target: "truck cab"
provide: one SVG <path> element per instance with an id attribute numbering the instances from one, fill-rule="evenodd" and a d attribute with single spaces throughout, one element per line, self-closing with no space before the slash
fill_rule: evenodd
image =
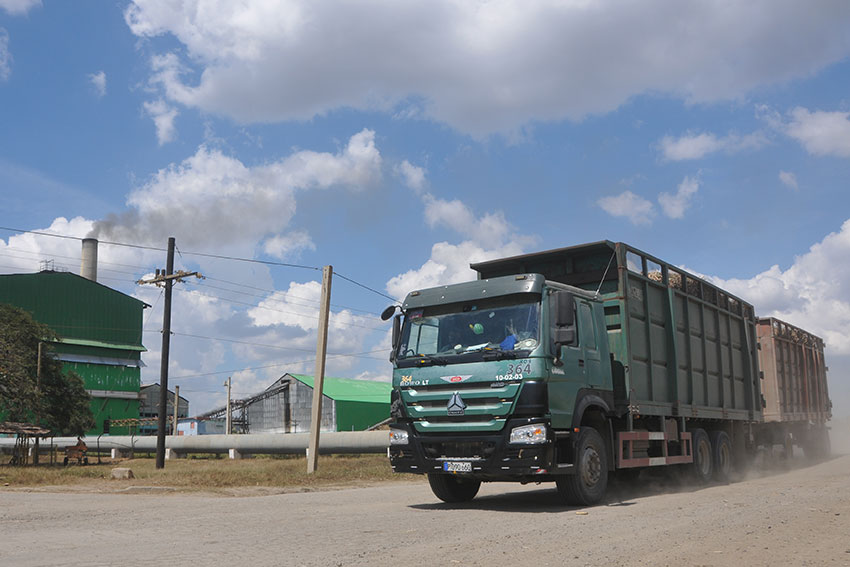
<path id="1" fill-rule="evenodd" d="M 612 364 L 606 332 L 604 306 L 591 291 L 544 279 L 543 275 L 530 273 L 491 278 L 410 292 L 394 319 L 392 417 L 389 455 L 394 472 L 426 474 L 437 497 L 453 503 L 474 497 L 482 481 L 557 482 L 560 491 L 572 502 L 590 504 L 602 496 L 613 459 L 609 416 L 615 414 Z"/>

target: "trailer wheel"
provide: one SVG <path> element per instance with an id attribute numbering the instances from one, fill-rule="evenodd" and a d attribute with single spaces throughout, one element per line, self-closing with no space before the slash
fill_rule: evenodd
<path id="1" fill-rule="evenodd" d="M 448 503 L 454 503 L 470 501 L 475 497 L 480 488 L 481 482 L 476 480 L 458 478 L 456 475 L 429 473 L 428 476 L 429 483 L 433 493 L 441 500 Z"/>
<path id="2" fill-rule="evenodd" d="M 731 442 L 728 435 L 725 431 L 713 431 L 711 434 L 712 460 L 714 479 L 718 481 L 728 483 L 729 481 L 732 468 L 732 449 Z"/>
<path id="3" fill-rule="evenodd" d="M 694 479 L 698 482 L 704 484 L 709 482 L 712 476 L 712 447 L 708 436 L 704 429 L 697 428 L 692 431 L 692 444 L 693 462 L 691 466 L 691 472 Z"/>
<path id="4" fill-rule="evenodd" d="M 574 457 L 575 473 L 571 475 L 559 476 L 556 480 L 557 489 L 562 498 L 570 505 L 592 505 L 601 501 L 605 494 L 607 488 L 608 474 L 607 451 L 604 440 L 597 430 L 591 427 L 581 427 L 575 443 L 575 453 Z"/>

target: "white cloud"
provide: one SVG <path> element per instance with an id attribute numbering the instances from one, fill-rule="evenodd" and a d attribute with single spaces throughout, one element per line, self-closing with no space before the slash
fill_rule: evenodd
<path id="1" fill-rule="evenodd" d="M 107 81 L 105 72 L 102 70 L 96 73 L 92 73 L 87 76 L 94 89 L 98 97 L 102 97 L 106 95 Z"/>
<path id="2" fill-rule="evenodd" d="M 684 217 L 685 210 L 690 206 L 693 198 L 699 189 L 699 181 L 695 178 L 685 177 L 678 187 L 676 194 L 664 193 L 659 193 L 658 200 L 664 214 L 670 218 L 675 219 L 680 219 Z"/>
<path id="3" fill-rule="evenodd" d="M 278 161 L 251 167 L 219 151 L 202 147 L 192 156 L 180 163 L 161 170 L 142 186 L 134 190 L 128 197 L 129 210 L 120 215 L 113 216 L 97 223 L 95 233 L 117 241 L 160 244 L 165 234 L 174 235 L 183 246 L 225 249 L 251 255 L 258 242 L 283 233 L 295 212 L 297 191 L 320 189 L 343 186 L 358 190 L 381 179 L 381 156 L 374 143 L 374 131 L 364 130 L 350 137 L 346 146 L 334 154 L 302 150 Z"/>
<path id="4" fill-rule="evenodd" d="M 786 128 L 786 133 L 802 144 L 806 151 L 813 155 L 824 156 L 850 157 L 850 112 L 834 112 L 816 111 L 812 112 L 805 108 L 797 107 L 790 112 L 791 119 Z"/>
<path id="5" fill-rule="evenodd" d="M 417 192 L 422 191 L 425 186 L 426 178 L 426 172 L 424 168 L 411 164 L 408 160 L 404 160 L 395 167 L 395 172 L 401 176 L 407 186 Z"/>
<path id="6" fill-rule="evenodd" d="M 12 57 L 9 48 L 9 38 L 8 33 L 4 28 L 0 27 L 0 80 L 7 80 L 11 74 L 11 67 Z"/>
<path id="7" fill-rule="evenodd" d="M 628 190 L 618 195 L 601 198 L 596 202 L 600 207 L 612 216 L 628 218 L 634 225 L 650 225 L 655 214 L 655 210 L 651 202 Z"/>
<path id="8" fill-rule="evenodd" d="M 0 8 L 7 12 L 9 14 L 14 16 L 21 15 L 25 15 L 31 9 L 36 6 L 41 6 L 41 0 L 0 0 Z"/>
<path id="9" fill-rule="evenodd" d="M 263 243 L 263 249 L 266 254 L 281 259 L 285 259 L 296 256 L 301 252 L 305 250 L 315 250 L 316 248 L 309 234 L 303 231 L 294 231 L 284 235 L 276 235 L 267 239 Z"/>
<path id="10" fill-rule="evenodd" d="M 171 62 L 154 69 L 155 79 L 171 101 L 245 122 L 306 120 L 338 108 L 380 110 L 392 115 L 428 117 L 480 137 L 495 132 L 515 133 L 530 122 L 581 118 L 589 114 L 609 112 L 632 97 L 646 93 L 666 93 L 694 103 L 739 98 L 754 88 L 810 75 L 850 54 L 850 36 L 846 33 L 850 4 L 842 0 L 819 0 L 815 5 L 789 0 L 761 0 L 743 3 L 705 2 L 672 4 L 663 0 L 628 3 L 609 1 L 544 2 L 439 0 L 418 3 L 357 0 L 341 4 L 295 0 L 283 2 L 229 2 L 218 0 L 136 0 L 125 10 L 125 20 L 136 37 L 172 36 L 181 43 L 186 60 L 178 62 L 177 50 L 164 54 Z M 197 66 L 192 73 L 180 73 L 180 64 Z"/>
<path id="11" fill-rule="evenodd" d="M 750 134 L 742 136 L 735 133 L 731 133 L 724 137 L 718 138 L 714 133 L 703 133 L 697 134 L 689 133 L 677 138 L 665 135 L 659 143 L 664 159 L 671 161 L 689 160 L 702 158 L 710 154 L 722 151 L 730 154 L 749 149 L 758 149 L 767 143 L 767 137 L 762 132 L 755 132 Z"/>
<path id="12" fill-rule="evenodd" d="M 160 146 L 165 144 L 174 140 L 176 136 L 176 130 L 174 122 L 178 114 L 177 109 L 169 105 L 163 99 L 143 103 L 143 107 L 146 112 L 152 119 L 156 128 L 157 139 Z"/>
<path id="13" fill-rule="evenodd" d="M 401 299 L 408 293 L 413 290 L 468 281 L 476 278 L 476 273 L 469 268 L 469 264 L 503 257 L 521 254 L 525 251 L 519 243 L 509 243 L 497 248 L 485 248 L 471 241 L 466 241 L 456 245 L 445 242 L 440 242 L 433 245 L 430 258 L 420 267 L 416 269 L 412 269 L 389 280 L 386 286 L 389 295 Z"/>
<path id="14" fill-rule="evenodd" d="M 850 336 L 846 331 L 850 326 L 850 263 L 846 262 L 850 254 L 850 220 L 846 220 L 838 232 L 829 234 L 820 242 L 812 246 L 807 253 L 795 258 L 793 265 L 784 271 L 777 265 L 749 279 L 735 279 L 725 280 L 713 278 L 720 286 L 754 304 L 759 316 L 774 316 L 810 331 L 825 339 L 830 354 L 850 355 Z"/>
<path id="15" fill-rule="evenodd" d="M 798 183 L 795 173 L 780 170 L 779 175 L 779 179 L 782 184 L 796 191 L 800 189 Z"/>

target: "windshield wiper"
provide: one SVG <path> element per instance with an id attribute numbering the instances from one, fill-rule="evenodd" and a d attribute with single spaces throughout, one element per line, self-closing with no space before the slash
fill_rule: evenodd
<path id="1" fill-rule="evenodd" d="M 448 360 L 444 357 L 421 354 L 417 354 L 413 359 L 417 365 L 421 366 L 430 365 L 448 365 Z"/>
<path id="2" fill-rule="evenodd" d="M 486 350 L 483 352 L 482 359 L 486 361 L 495 360 L 510 359 L 514 359 L 519 358 L 521 353 L 517 351 L 506 351 L 500 349 L 496 350 Z"/>

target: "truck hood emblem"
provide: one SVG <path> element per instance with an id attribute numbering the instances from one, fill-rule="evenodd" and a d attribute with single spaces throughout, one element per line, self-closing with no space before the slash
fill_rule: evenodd
<path id="1" fill-rule="evenodd" d="M 463 416 L 465 413 L 466 405 L 458 392 L 454 392 L 448 403 L 447 408 L 447 414 L 450 416 Z"/>
<path id="2" fill-rule="evenodd" d="M 453 383 L 462 382 L 472 377 L 472 375 L 455 375 L 451 376 L 441 376 L 440 379 L 446 382 Z"/>

